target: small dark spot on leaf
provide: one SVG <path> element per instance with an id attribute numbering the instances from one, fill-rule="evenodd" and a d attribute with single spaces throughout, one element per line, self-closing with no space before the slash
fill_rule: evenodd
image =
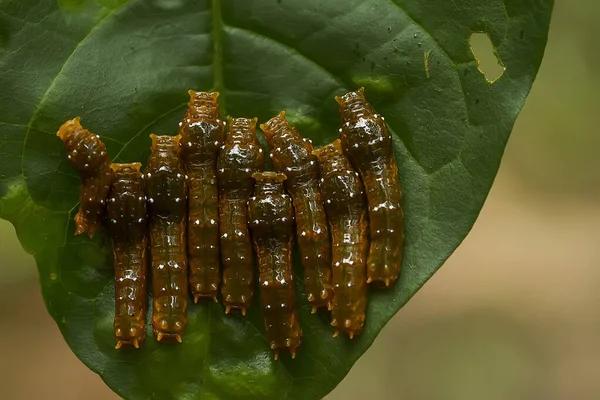
<path id="1" fill-rule="evenodd" d="M 392 27 L 388 27 L 388 32 L 389 34 L 392 30 Z"/>
<path id="2" fill-rule="evenodd" d="M 467 76 L 470 72 L 469 68 L 468 70 L 466 67 L 463 71 L 464 76 Z"/>
<path id="3" fill-rule="evenodd" d="M 524 30 L 521 30 L 520 33 L 520 37 L 522 40 L 526 37 L 525 36 Z"/>
<path id="4" fill-rule="evenodd" d="M 480 101 L 480 99 L 478 98 L 475 99 L 475 104 L 478 105 Z"/>
<path id="5" fill-rule="evenodd" d="M 376 64 L 375 62 L 371 62 L 370 64 L 371 70 L 375 70 L 374 69 L 376 65 Z"/>
<path id="6" fill-rule="evenodd" d="M 366 62 L 366 57 L 363 57 L 362 60 L 364 62 Z"/>

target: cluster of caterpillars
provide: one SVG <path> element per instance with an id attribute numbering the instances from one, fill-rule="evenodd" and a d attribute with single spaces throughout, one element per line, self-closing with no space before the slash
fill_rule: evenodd
<path id="1" fill-rule="evenodd" d="M 253 299 L 255 283 L 258 279 L 267 340 L 277 359 L 280 349 L 288 349 L 293 357 L 301 343 L 302 332 L 295 302 L 292 250 L 297 239 L 302 263 L 304 286 L 314 313 L 319 307 L 331 310 L 335 337 L 342 332 L 353 338 L 364 326 L 368 283 L 390 286 L 398 279 L 402 257 L 404 217 L 401 206 L 401 191 L 390 133 L 382 116 L 376 114 L 365 98 L 363 88 L 335 98 L 340 105 L 341 123 L 339 139 L 317 150 L 289 124 L 283 111 L 260 126 L 267 142 L 274 171 L 264 171 L 264 154 L 256 135 L 257 118 L 220 118 L 217 92 L 190 92 L 189 107 L 176 136 L 151 135 L 151 154 L 142 173 L 141 163 L 111 164 L 100 137 L 83 128 L 78 117 L 63 124 L 57 134 L 65 143 L 68 158 L 81 174 L 80 209 L 75 217 L 76 234 L 87 233 L 91 238 L 104 224 L 113 244 L 115 279 L 115 308 L 114 329 L 118 348 L 126 346 L 140 347 L 146 333 L 148 248 L 149 249 L 153 302 L 152 329 L 157 340 L 181 342 L 187 322 L 188 296 L 197 302 L 207 298 L 218 302 L 219 287 L 226 314 L 236 309 L 244 316 Z"/>

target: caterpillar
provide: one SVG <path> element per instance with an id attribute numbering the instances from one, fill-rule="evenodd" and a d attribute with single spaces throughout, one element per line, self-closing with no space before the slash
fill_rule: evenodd
<path id="1" fill-rule="evenodd" d="M 340 107 L 341 120 L 340 137 L 343 150 L 354 167 L 359 173 L 365 187 L 369 209 L 370 231 L 370 247 L 367 262 L 367 283 L 376 282 L 389 286 L 396 281 L 400 272 L 403 252 L 404 228 L 404 216 L 401 206 L 402 198 L 401 187 L 398 177 L 398 168 L 394 158 L 391 134 L 386 125 L 382 116 L 376 114 L 364 95 L 364 88 L 335 98 Z"/>
<path id="2" fill-rule="evenodd" d="M 110 161 L 104 144 L 98 136 L 83 128 L 80 122 L 80 116 L 65 122 L 59 129 L 57 135 L 65 144 L 68 159 L 78 171 L 82 180 L 82 185 L 79 199 L 80 207 L 74 219 L 76 226 L 75 236 L 86 232 L 91 239 L 102 225 L 105 209 L 105 201 L 108 195 L 110 184 Z"/>
<path id="3" fill-rule="evenodd" d="M 183 332 L 187 324 L 187 295 L 188 291 L 186 245 L 186 178 L 179 156 L 179 136 L 160 136 L 151 134 L 152 143 L 151 152 L 143 177 L 148 210 L 153 292 L 153 312 L 152 321 L 154 334 L 159 342 L 163 339 L 181 341 Z"/>
<path id="4" fill-rule="evenodd" d="M 118 349 L 125 345 L 138 348 L 145 338 L 146 329 L 147 299 L 147 219 L 146 200 L 141 182 L 141 163 L 121 164 L 110 164 L 112 172 L 110 191 L 107 201 L 106 211 L 107 219 L 107 230 L 112 242 L 114 260 L 115 280 L 115 306 L 114 329 Z"/>
<path id="5" fill-rule="evenodd" d="M 322 203 L 322 198 L 319 186 L 319 168 L 316 157 L 312 153 L 313 147 L 309 140 L 302 138 L 296 129 L 290 126 L 285 117 L 285 111 L 281 111 L 278 115 L 261 125 L 271 152 L 270 156 L 276 169 L 286 174 L 287 178 L 285 185 L 292 198 L 295 211 L 296 230 L 304 274 L 304 281 L 308 299 L 312 306 L 313 314 L 320 307 L 329 307 L 332 296 L 331 279 L 331 250 L 328 227 Z"/>
<path id="6" fill-rule="evenodd" d="M 286 174 L 268 171 L 269 172 L 257 172 L 252 175 L 256 182 L 253 195 L 248 202 L 248 221 L 259 266 L 259 274 L 260 294 L 267 339 L 277 361 L 281 349 L 289 349 L 293 359 L 302 339 L 302 333 L 295 301 L 292 264 L 292 252 L 294 236 L 294 216 L 292 203 L 284 188 L 283 183 L 286 178 Z"/>
<path id="7" fill-rule="evenodd" d="M 361 331 L 365 320 L 365 313 L 367 297 L 366 282 L 366 266 L 368 250 L 368 234 L 367 205 L 363 185 L 357 173 L 344 155 L 339 139 L 313 152 L 319 159 L 321 171 L 321 188 L 332 239 L 332 256 L 333 270 L 332 279 L 334 291 L 332 310 L 332 320 L 331 325 L 335 327 L 334 337 L 338 335 L 340 331 L 347 333 L 351 339 Z"/>
<path id="8" fill-rule="evenodd" d="M 224 140 L 225 123 L 220 118 L 217 100 L 219 96 L 219 92 L 197 92 L 189 90 L 190 99 L 187 113 L 179 125 L 181 155 L 188 178 L 189 195 L 188 206 L 188 254 L 190 266 L 190 286 L 195 303 L 202 298 L 212 298 L 217 301 L 218 286 L 220 282 L 219 257 L 219 231 L 218 192 L 216 172 L 217 153 Z"/>
<path id="9" fill-rule="evenodd" d="M 247 224 L 247 203 L 254 186 L 253 172 L 262 170 L 264 163 L 264 154 L 256 135 L 257 118 L 252 119 L 227 117 L 229 129 L 224 144 L 219 152 L 217 164 L 217 174 L 219 186 L 219 222 L 221 257 L 223 268 L 223 284 L 221 290 L 227 314 L 233 308 L 238 308 L 244 316 L 252 301 L 254 284 L 253 275 L 254 263 L 252 245 L 249 235 Z"/>

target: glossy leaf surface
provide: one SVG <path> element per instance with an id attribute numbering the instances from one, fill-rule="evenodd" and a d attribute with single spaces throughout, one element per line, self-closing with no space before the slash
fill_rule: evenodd
<path id="1" fill-rule="evenodd" d="M 25 249 L 36 257 L 45 304 L 74 353 L 115 391 L 127 399 L 315 399 L 331 391 L 376 337 L 383 326 L 436 271 L 472 228 L 493 181 L 509 134 L 535 78 L 544 53 L 553 0 L 243 0 L 0 0 L 0 216 L 12 222 Z M 146 161 L 149 153 L 149 133 L 174 134 L 185 109 L 189 89 L 219 91 L 223 115 L 258 117 L 262 123 L 283 109 L 291 122 L 318 147 L 336 138 L 339 118 L 334 96 L 364 85 L 367 97 L 391 127 L 403 189 L 406 220 L 405 256 L 401 278 L 393 290 L 371 293 L 365 329 L 358 339 L 333 338 L 328 314 L 311 315 L 299 279 L 295 280 L 304 339 L 296 359 L 273 360 L 265 339 L 258 298 L 245 318 L 225 315 L 221 304 L 192 304 L 183 345 L 157 344 L 150 334 L 140 351 L 116 351 L 112 328 L 114 300 L 111 253 L 106 236 L 75 237 L 73 218 L 77 205 L 80 178 L 67 161 L 62 142 L 54 134 L 63 121 L 79 115 L 85 127 L 101 135 L 114 162 Z M 493 83 L 486 81 L 468 44 L 471 32 L 487 32 L 505 72 Z"/>

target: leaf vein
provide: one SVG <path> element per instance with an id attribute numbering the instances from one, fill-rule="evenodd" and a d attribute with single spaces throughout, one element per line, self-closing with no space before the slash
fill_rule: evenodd
<path id="1" fill-rule="evenodd" d="M 21 153 L 21 173 L 27 183 L 27 181 L 24 171 L 25 156 L 24 155 L 28 139 L 33 123 L 36 119 L 49 94 L 52 90 L 57 81 L 59 76 L 62 75 L 65 68 L 69 63 L 81 45 L 92 37 L 95 31 L 100 27 L 102 22 L 106 20 L 112 14 L 112 10 L 97 21 L 95 25 L 93 25 L 89 32 L 77 43 L 73 50 L 67 58 L 60 69 L 51 82 L 47 89 L 41 97 L 39 102 L 33 112 L 28 124 L 23 141 L 23 145 Z"/>
<path id="2" fill-rule="evenodd" d="M 286 44 L 270 36 L 244 28 L 238 26 L 228 25 L 226 27 L 232 30 L 237 30 L 246 34 L 264 39 L 272 42 L 284 48 L 288 51 L 302 57 L 303 58 L 311 63 L 319 69 L 326 74 L 342 88 L 346 88 L 350 86 L 339 77 L 312 58 L 297 49 Z"/>

